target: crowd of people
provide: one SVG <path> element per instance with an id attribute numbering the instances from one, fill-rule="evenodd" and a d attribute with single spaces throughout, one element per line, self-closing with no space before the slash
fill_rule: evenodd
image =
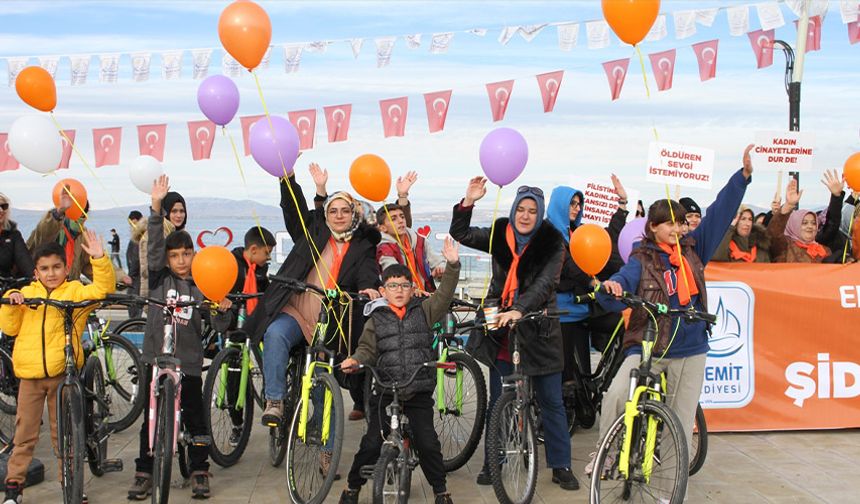
<path id="1" fill-rule="evenodd" d="M 646 219 L 644 234 L 628 258 L 621 257 L 616 242 L 628 219 L 628 195 L 618 176 L 611 176 L 619 206 L 607 228 L 614 249 L 607 264 L 595 277 L 585 273 L 567 251 L 572 234 L 581 224 L 587 204 L 582 191 L 568 186 L 553 187 L 548 202 L 541 187 L 520 186 L 507 216 L 490 223 L 473 224 L 473 209 L 487 192 L 485 177 L 469 179 L 464 197 L 453 206 L 448 240 L 439 252 L 414 227 L 409 192 L 419 177 L 412 171 L 396 180 L 397 200 L 376 210 L 347 191 L 328 192 L 328 172 L 312 162 L 309 171 L 315 194 L 310 206 L 295 173 L 279 182 L 283 219 L 294 245 L 277 274 L 321 288 L 358 292 L 370 300 L 363 308 L 337 314 L 345 324 L 329 324 L 324 340 L 342 364 L 336 375 L 353 399 L 350 421 L 371 416 L 339 501 L 354 504 L 365 481 L 359 469 L 377 458 L 381 446 L 379 404 L 389 400 L 374 393 L 366 412 L 363 381 L 353 373 L 359 365 L 374 365 L 396 377 L 408 376 L 421 363 L 433 359 L 431 327 L 447 311 L 460 275 L 458 244 L 491 253 L 492 275 L 486 297 L 499 308 L 499 332 L 469 339 L 468 352 L 489 368 L 489 406 L 491 410 L 512 367 L 506 328 L 529 312 L 561 309 L 565 314 L 544 324 L 526 322 L 520 327 L 522 371 L 532 378 L 542 417 L 547 466 L 552 469 L 552 481 L 569 491 L 580 487 L 571 469 L 571 450 L 564 401 L 570 394 L 575 365 L 589 372 L 591 348 L 602 349 L 613 332 L 620 331 L 626 356 L 604 399 L 599 427 L 602 435 L 625 406 L 629 371 L 637 365 L 648 314 L 634 309 L 625 330 L 617 297 L 627 291 L 676 308 L 708 309 L 704 270 L 709 261 L 760 263 L 850 263 L 860 259 L 860 194 L 844 192 L 844 183 L 835 172 L 825 172 L 822 182 L 832 194 L 825 212 L 800 208 L 801 191 L 793 178 L 767 214 L 758 214 L 741 204 L 753 173 L 749 146 L 743 155 L 743 167 L 734 173 L 705 212 L 690 198 L 656 201 L 647 208 L 639 200 L 635 213 Z M 134 210 L 127 216 L 133 239 L 127 244 L 123 272 L 119 237 L 113 229 L 107 258 L 99 237 L 85 227 L 86 212 L 76 221 L 65 215 L 72 203 L 66 194 L 44 215 L 26 241 L 11 216 L 11 200 L 0 193 L 0 277 L 34 276 L 31 285 L 4 293 L 17 306 L 27 297 L 97 300 L 124 283 L 133 293 L 160 298 L 204 299 L 190 274 L 195 245 L 187 230 L 188 210 L 183 195 L 169 190 L 169 180 L 164 175 L 154 182 L 148 216 Z M 244 235 L 244 246 L 232 250 L 238 269 L 233 292 L 264 294 L 248 303 L 245 331 L 263 343 L 264 425 L 279 425 L 288 416 L 286 370 L 291 350 L 312 340 L 322 301 L 317 296 L 268 281 L 268 264 L 276 241 L 271 231 L 255 225 Z M 45 400 L 49 405 L 52 440 L 56 447 L 56 421 L 51 396 L 62 373 L 62 322 L 58 316 L 44 317 L 52 309 L 4 305 L 0 311 L 0 330 L 17 338 L 12 359 L 22 383 L 13 453 L 9 461 L 5 503 L 20 503 L 25 475 L 39 431 L 21 425 L 38 426 Z M 670 321 L 660 321 L 656 350 L 666 353 L 658 365 L 669 370 L 668 404 L 678 415 L 690 443 L 709 344 L 705 322 L 682 322 L 670 342 Z M 422 468 L 439 504 L 452 502 L 441 460 L 441 447 L 432 423 L 434 381 L 428 369 L 403 395 L 406 415 L 410 418 Z M 178 336 L 177 356 L 183 364 L 181 405 L 191 435 L 204 435 L 201 369 L 205 350 L 200 343 L 201 320 L 210 314 L 189 308 Z M 152 491 L 152 457 L 144 418 L 130 499 L 144 500 Z M 149 376 L 160 343 L 163 312 L 150 308 L 143 346 L 144 377 Z M 211 496 L 206 448 L 191 447 L 192 495 L 200 499 Z M 221 301 L 210 323 L 226 332 L 234 323 L 229 300 Z M 596 303 L 575 304 L 574 297 L 600 289 Z M 491 485 L 486 451 L 477 484 Z M 321 457 L 321 472 L 328 474 L 331 458 Z M 82 277 L 92 280 L 88 287 L 79 282 Z"/>

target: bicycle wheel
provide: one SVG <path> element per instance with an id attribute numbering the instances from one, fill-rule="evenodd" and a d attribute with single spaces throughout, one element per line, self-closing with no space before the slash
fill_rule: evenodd
<path id="1" fill-rule="evenodd" d="M 537 442 L 533 414 L 531 407 L 518 407 L 515 392 L 505 392 L 498 399 L 492 412 L 485 442 L 488 443 L 488 457 L 499 456 L 498 463 L 488 462 L 489 469 L 495 495 L 501 504 L 512 504 L 529 503 L 532 499 L 536 489 L 538 470 Z"/>
<path id="2" fill-rule="evenodd" d="M 434 417 L 434 426 L 442 446 L 443 463 L 447 472 L 457 470 L 468 462 L 478 446 L 484 428 L 487 405 L 487 394 L 485 381 L 480 365 L 470 356 L 461 352 L 454 352 L 448 355 L 448 361 L 456 364 L 456 370 L 437 370 L 437 380 L 436 413 Z"/>
<path id="3" fill-rule="evenodd" d="M 287 434 L 285 425 L 283 424 L 276 427 L 269 427 L 269 448 L 270 464 L 274 467 L 280 467 L 285 457 L 287 450 Z"/>
<path id="4" fill-rule="evenodd" d="M 17 408 L 17 401 L 19 380 L 14 373 L 14 369 L 10 355 L 4 350 L 0 350 L 0 443 L 8 446 L 12 444 L 15 432 Z"/>
<path id="5" fill-rule="evenodd" d="M 619 415 L 601 442 L 596 455 L 592 476 L 590 502 L 594 504 L 602 502 L 625 502 L 660 503 L 681 504 L 685 497 L 689 466 L 686 439 L 676 415 L 664 403 L 646 400 L 638 406 L 639 413 L 634 422 L 630 446 L 628 476 L 620 473 L 618 461 L 625 437 L 624 415 Z M 652 440 L 648 434 L 649 426 L 656 439 Z M 654 443 L 649 449 L 649 441 Z"/>
<path id="6" fill-rule="evenodd" d="M 210 456 L 214 462 L 223 467 L 233 466 L 243 454 L 247 446 L 253 423 L 254 407 L 253 386 L 250 375 L 246 385 L 244 407 L 239 409 L 237 405 L 242 367 L 242 352 L 236 347 L 227 347 L 217 354 L 206 374 L 202 397 L 209 403 L 209 408 L 204 408 L 204 415 L 207 428 L 211 436 L 209 451 Z"/>
<path id="7" fill-rule="evenodd" d="M 393 446 L 385 446 L 382 451 L 373 471 L 373 504 L 406 504 L 409 499 L 411 487 L 411 471 L 408 465 L 399 456 L 399 450 Z"/>
<path id="8" fill-rule="evenodd" d="M 103 338 L 101 343 L 102 347 L 97 349 L 97 353 L 101 362 L 108 396 L 110 400 L 110 415 L 107 427 L 113 432 L 120 432 L 131 426 L 138 418 L 143 410 L 145 399 L 141 392 L 139 371 L 142 367 L 140 359 L 140 353 L 132 343 L 122 335 L 116 334 L 109 334 Z"/>
<path id="9" fill-rule="evenodd" d="M 153 455 L 154 459 L 152 489 L 152 504 L 166 504 L 169 498 L 174 447 L 175 413 L 175 385 L 171 378 L 167 377 L 160 382 L 160 392 L 157 397 L 156 413 L 157 411 Z"/>
<path id="10" fill-rule="evenodd" d="M 187 481 L 191 476 L 190 460 L 189 445 L 181 441 L 177 446 L 177 458 L 180 475 Z"/>
<path id="11" fill-rule="evenodd" d="M 68 385 L 62 384 L 60 390 L 58 424 L 58 434 L 62 464 L 62 481 L 63 498 L 65 504 L 78 504 L 82 501 L 83 491 L 83 459 L 85 447 L 83 413 L 82 409 L 83 403 L 80 390 L 76 384 Z"/>
<path id="12" fill-rule="evenodd" d="M 703 467 L 705 460 L 708 446 L 707 439 L 707 428 L 705 416 L 700 403 L 697 407 L 695 418 L 695 429 L 692 436 L 692 451 L 690 454 L 690 466 L 689 475 L 691 476 L 697 473 Z"/>
<path id="13" fill-rule="evenodd" d="M 344 419 L 344 408 L 340 388 L 333 375 L 322 371 L 313 378 L 308 403 L 304 438 L 299 435 L 299 425 L 302 418 L 302 400 L 297 403 L 291 424 L 287 444 L 287 474 L 288 486 L 292 502 L 304 504 L 319 504 L 325 499 L 336 477 L 343 443 Z M 325 409 L 326 396 L 330 397 L 330 410 Z M 328 420 L 328 432 L 324 434 L 325 420 Z M 328 470 L 324 472 L 323 465 L 327 458 Z"/>
<path id="14" fill-rule="evenodd" d="M 85 391 L 84 397 L 85 409 L 85 419 L 86 451 L 88 464 L 93 475 L 99 477 L 103 476 L 102 461 L 107 457 L 107 444 L 108 434 L 107 420 L 109 416 L 106 400 L 106 389 L 100 362 L 97 357 L 91 355 L 87 360 L 82 373 Z"/>
<path id="15" fill-rule="evenodd" d="M 125 320 L 116 326 L 112 333 L 124 337 L 127 341 L 131 342 L 134 347 L 139 349 L 142 348 L 146 325 L 146 318 L 138 317 Z"/>

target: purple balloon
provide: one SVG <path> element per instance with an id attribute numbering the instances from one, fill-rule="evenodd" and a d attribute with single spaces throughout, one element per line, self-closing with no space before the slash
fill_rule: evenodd
<path id="1" fill-rule="evenodd" d="M 504 186 L 512 182 L 521 174 L 525 167 L 528 159 L 528 146 L 522 135 L 514 129 L 508 128 L 499 128 L 488 133 L 480 145 L 479 157 L 482 168 L 488 179 L 497 185 Z"/>
<path id="2" fill-rule="evenodd" d="M 280 116 L 271 116 L 271 126 L 265 116 L 251 125 L 249 142 L 251 154 L 256 162 L 266 171 L 276 177 L 280 177 L 291 174 L 295 163 L 298 157 L 300 141 L 298 133 L 292 123 Z"/>
<path id="3" fill-rule="evenodd" d="M 239 91 L 235 83 L 228 77 L 221 75 L 215 75 L 207 78 L 201 83 L 198 89 L 197 97 L 199 108 L 208 119 L 220 126 L 228 124 L 234 117 L 238 110 L 240 100 Z"/>
<path id="4" fill-rule="evenodd" d="M 641 241 L 644 236 L 646 218 L 642 217 L 634 219 L 626 224 L 619 235 L 618 244 L 619 253 L 626 264 L 633 249 L 634 243 Z"/>

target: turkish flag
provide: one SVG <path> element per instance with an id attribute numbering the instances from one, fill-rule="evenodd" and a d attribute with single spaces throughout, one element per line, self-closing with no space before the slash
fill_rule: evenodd
<path id="1" fill-rule="evenodd" d="M 194 161 L 205 159 L 210 159 L 211 152 L 214 142 L 216 125 L 212 121 L 206 120 L 188 121 L 188 127 L 192 156 Z"/>
<path id="2" fill-rule="evenodd" d="M 289 112 L 289 120 L 295 127 L 299 135 L 300 141 L 300 150 L 312 149 L 314 144 L 316 113 L 315 109 Z"/>
<path id="3" fill-rule="evenodd" d="M 251 116 L 240 117 L 240 121 L 242 129 L 244 148 L 244 155 L 247 156 L 251 154 L 250 147 L 250 131 L 251 127 L 254 123 L 262 118 L 265 118 L 265 115 L 257 115 Z"/>
<path id="4" fill-rule="evenodd" d="M 758 69 L 771 66 L 773 62 L 773 55 L 774 29 L 765 31 L 759 30 L 748 33 L 749 39 L 754 52 L 756 56 L 757 64 Z"/>
<path id="5" fill-rule="evenodd" d="M 821 42 L 821 29 L 822 21 L 821 16 L 817 15 L 809 17 L 808 22 L 808 26 L 806 46 L 806 52 L 815 51 L 819 51 Z M 794 21 L 796 28 L 799 26 L 799 20 Z"/>
<path id="6" fill-rule="evenodd" d="M 93 133 L 95 160 L 95 164 L 96 168 L 107 165 L 118 165 L 120 161 L 121 135 L 121 127 L 94 129 Z"/>
<path id="7" fill-rule="evenodd" d="M 508 105 L 514 81 L 512 80 L 486 84 L 486 86 L 490 102 L 491 110 L 494 122 L 499 121 L 503 119 Z"/>
<path id="8" fill-rule="evenodd" d="M 626 58 L 603 63 L 604 70 L 607 76 L 611 92 L 612 101 L 617 100 L 620 95 L 627 72 L 629 64 L 630 58 Z"/>
<path id="9" fill-rule="evenodd" d="M 564 71 L 557 71 L 536 75 L 542 98 L 544 110 L 545 113 L 551 112 L 554 108 L 561 82 L 562 82 Z"/>
<path id="10" fill-rule="evenodd" d="M 858 21 L 847 23 L 849 42 L 852 45 L 860 41 L 860 18 Z"/>
<path id="11" fill-rule="evenodd" d="M 405 126 L 407 114 L 408 97 L 400 97 L 379 101 L 385 137 L 397 136 L 402 137 L 405 133 Z"/>
<path id="12" fill-rule="evenodd" d="M 76 133 L 75 130 L 64 130 L 65 136 L 61 136 L 62 148 L 62 154 L 61 161 L 57 169 L 68 169 L 69 167 L 70 160 L 73 150 L 72 144 L 74 143 Z M 67 136 L 68 140 L 65 140 Z"/>
<path id="13" fill-rule="evenodd" d="M 424 95 L 430 133 L 438 132 L 443 130 L 446 120 L 452 94 L 452 89 L 445 91 L 426 93 Z"/>
<path id="14" fill-rule="evenodd" d="M 328 140 L 330 143 L 343 141 L 347 140 L 351 114 L 351 104 L 343 104 L 345 105 L 330 106 L 324 107 L 324 112 L 328 135 Z"/>
<path id="15" fill-rule="evenodd" d="M 669 50 L 649 55 L 658 91 L 664 91 L 672 87 L 676 53 L 675 49 Z"/>
<path id="16" fill-rule="evenodd" d="M 19 167 L 19 163 L 13 156 L 9 147 L 8 140 L 8 133 L 0 133 L 0 158 L 0 172 L 4 171 L 17 170 Z"/>
<path id="17" fill-rule="evenodd" d="M 693 44 L 692 47 L 697 58 L 701 82 L 714 78 L 716 68 L 718 47 L 719 39 Z"/>
<path id="18" fill-rule="evenodd" d="M 157 159 L 158 161 L 163 162 L 164 151 L 166 136 L 166 124 L 159 124 L 155 125 L 138 125 L 139 149 L 140 155 L 148 155 Z"/>

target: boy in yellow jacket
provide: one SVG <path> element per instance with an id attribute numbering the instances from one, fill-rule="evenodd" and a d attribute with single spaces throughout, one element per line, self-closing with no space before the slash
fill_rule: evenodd
<path id="1" fill-rule="evenodd" d="M 25 298 L 48 298 L 75 302 L 93 299 L 100 299 L 115 291 L 115 278 L 111 261 L 105 256 L 100 239 L 92 229 L 84 232 L 83 249 L 91 258 L 94 284 L 85 286 L 78 281 L 67 281 L 69 268 L 63 248 L 54 241 L 38 246 L 33 254 L 36 281 L 18 290 L 10 290 L 4 295 L 11 303 L 0 308 L 0 329 L 6 334 L 17 334 L 12 358 L 16 375 L 20 380 L 13 452 L 8 462 L 5 498 L 3 502 L 21 503 L 23 499 L 23 486 L 38 438 L 44 404 L 47 399 L 53 448 L 58 454 L 56 398 L 58 386 L 64 377 L 65 363 L 64 351 L 65 339 L 63 314 L 56 308 L 43 305 L 31 308 L 21 304 Z M 75 311 L 75 333 L 72 340 L 77 367 L 82 368 L 84 358 L 80 341 L 89 309 Z"/>

